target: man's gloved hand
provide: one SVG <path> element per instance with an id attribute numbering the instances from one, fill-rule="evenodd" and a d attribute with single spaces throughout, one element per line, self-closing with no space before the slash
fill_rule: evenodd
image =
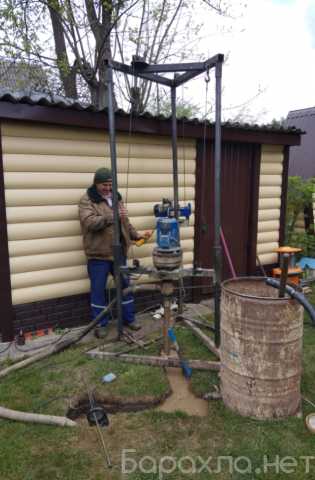
<path id="1" fill-rule="evenodd" d="M 135 241 L 136 246 L 140 247 L 141 246 L 148 241 L 151 236 L 152 236 L 153 232 L 153 229 L 152 231 L 148 231 L 144 232 L 144 234 Z"/>

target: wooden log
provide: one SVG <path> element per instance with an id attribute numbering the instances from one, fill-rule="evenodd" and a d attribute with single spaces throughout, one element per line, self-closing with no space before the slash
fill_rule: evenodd
<path id="1" fill-rule="evenodd" d="M 215 329 L 214 328 L 212 325 L 206 323 L 206 322 L 196 319 L 189 318 L 181 315 L 180 316 L 176 318 L 179 318 L 179 320 L 182 320 L 186 319 L 193 323 L 195 325 L 202 328 L 205 328 L 213 332 L 214 332 Z"/>
<path id="2" fill-rule="evenodd" d="M 132 345 L 131 347 L 126 349 L 119 352 L 114 352 L 116 357 L 119 357 L 120 355 L 129 353 L 140 348 L 138 345 Z M 162 340 L 164 336 L 160 336 L 158 337 L 142 343 L 144 344 L 140 347 L 145 349 L 149 346 L 154 343 L 156 343 Z M 91 350 L 90 348 L 89 350 Z"/>
<path id="3" fill-rule="evenodd" d="M 183 321 L 186 326 L 190 328 L 193 332 L 202 342 L 211 352 L 219 358 L 220 358 L 220 350 L 216 348 L 215 344 L 214 343 L 211 338 L 210 338 L 206 335 L 197 327 L 189 320 L 186 318 L 184 318 Z"/>
<path id="4" fill-rule="evenodd" d="M 147 356 L 137 355 L 121 354 L 118 358 L 116 352 L 106 352 L 98 350 L 93 350 L 86 353 L 93 358 L 111 359 L 115 358 L 120 361 L 127 363 L 146 365 L 161 367 L 181 367 L 181 362 L 179 358 L 175 357 L 169 357 Z M 220 362 L 213 361 L 197 360 L 189 360 L 185 359 L 185 361 L 190 368 L 198 370 L 211 370 L 220 371 Z"/>
<path id="5" fill-rule="evenodd" d="M 46 415 L 13 410 L 0 406 L 0 417 L 16 421 L 36 423 L 61 426 L 73 427 L 77 426 L 77 423 L 65 417 L 62 417 L 50 415 Z"/>

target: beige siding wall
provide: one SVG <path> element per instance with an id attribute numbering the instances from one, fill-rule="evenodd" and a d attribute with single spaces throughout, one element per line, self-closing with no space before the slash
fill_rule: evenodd
<path id="1" fill-rule="evenodd" d="M 94 171 L 101 166 L 110 166 L 108 135 L 94 130 L 53 127 L 6 122 L 2 124 L 2 142 L 11 275 L 13 303 L 19 304 L 82 293 L 89 291 L 89 284 L 86 272 L 86 260 L 83 252 L 77 205 L 79 199 L 92 181 Z M 161 137 L 118 134 L 117 139 L 119 189 L 127 205 L 131 222 L 139 231 L 154 228 L 155 222 L 152 211 L 153 205 L 165 197 L 173 197 L 172 177 L 171 140 Z M 196 148 L 194 140 L 179 141 L 179 199 L 189 201 L 194 205 L 195 165 Z M 192 215 L 189 226 L 182 227 L 181 234 L 185 265 L 191 265 L 193 258 L 194 216 Z M 139 258 L 144 265 L 151 265 L 151 256 L 155 238 L 141 248 L 131 247 L 130 258 Z"/>
<path id="2" fill-rule="evenodd" d="M 258 226 L 257 243 L 257 253 L 262 264 L 268 264 L 277 262 L 278 256 L 274 251 L 279 245 L 280 212 L 281 206 L 282 175 L 283 165 L 283 146 L 262 145 L 259 197 Z"/>

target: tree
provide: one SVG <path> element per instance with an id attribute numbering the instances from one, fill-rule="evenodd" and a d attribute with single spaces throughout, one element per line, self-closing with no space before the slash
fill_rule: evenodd
<path id="1" fill-rule="evenodd" d="M 101 108 L 105 105 L 106 92 L 105 75 L 105 59 L 111 60 L 111 33 L 114 25 L 127 11 L 135 6 L 141 0 L 100 0 L 96 2 L 92 0 L 77 1 L 73 0 L 30 0 L 26 2 L 22 0 L 2 0 L 0 13 L 2 17 L 1 25 L 4 35 L 2 41 L 2 47 L 7 55 L 16 58 L 26 55 L 30 61 L 35 58 L 47 66 L 57 68 L 65 95 L 71 98 L 78 98 L 77 77 L 81 78 L 89 90 L 91 103 Z"/>
<path id="2" fill-rule="evenodd" d="M 170 90 L 168 89 L 164 92 L 165 91 L 160 92 L 160 86 L 152 87 L 155 88 L 155 94 L 150 97 L 147 104 L 147 108 L 150 113 L 157 116 L 161 115 L 167 117 L 171 116 L 172 112 L 171 102 L 170 97 Z M 177 99 L 176 104 L 176 114 L 177 118 L 187 118 L 189 119 L 199 117 L 199 119 L 202 115 L 200 106 L 192 102 L 191 100 L 182 97 Z"/>
<path id="3" fill-rule="evenodd" d="M 270 125 L 276 128 L 280 128 L 285 127 L 286 123 L 286 118 L 284 117 L 280 117 L 280 119 L 273 118 L 271 122 L 270 121 Z"/>
<path id="4" fill-rule="evenodd" d="M 313 195 L 315 192 L 315 179 L 304 180 L 300 177 L 296 176 L 291 176 L 293 177 L 289 177 L 288 183 L 287 204 L 287 212 L 286 225 L 287 223 L 286 241 L 290 244 L 294 235 L 294 231 L 298 217 L 302 213 L 304 213 L 305 208 L 312 204 L 313 199 Z M 312 232 L 314 235 L 314 230 Z"/>
<path id="5" fill-rule="evenodd" d="M 9 58 L 28 60 L 30 64 L 35 59 L 42 65 L 58 74 L 59 88 L 66 96 L 75 99 L 85 97 L 100 109 L 106 106 L 106 61 L 115 57 L 125 61 L 132 54 L 138 54 L 150 63 L 162 63 L 177 57 L 183 60 L 189 51 L 185 46 L 197 32 L 200 25 L 193 21 L 193 12 L 197 5 L 206 12 L 210 10 L 222 15 L 227 15 L 228 5 L 221 0 L 195 0 L 191 2 L 183 0 L 21 0 L 0 0 L 1 51 Z M 134 80 L 124 77 L 126 88 L 120 87 L 120 93 L 128 101 L 137 102 L 137 111 L 143 111 L 149 101 L 152 86 L 150 82 Z"/>
<path id="6" fill-rule="evenodd" d="M 214 1 L 196 0 L 192 3 L 185 0 L 142 0 L 137 9 L 136 16 L 134 11 L 124 17 L 123 21 L 115 25 L 115 50 L 120 60 L 124 63 L 130 59 L 132 54 L 139 56 L 148 64 L 158 64 L 174 61 L 180 62 L 195 56 L 196 43 L 202 23 L 194 21 L 194 11 L 206 6 L 205 13 L 209 8 L 219 14 L 223 15 L 227 14 L 227 8 L 222 6 L 222 1 Z M 164 97 L 163 86 L 156 89 L 152 82 L 137 78 L 130 78 L 125 74 L 121 93 L 124 99 L 131 102 L 134 111 L 141 112 L 149 106 L 151 111 L 159 110 L 159 95 L 155 92 L 160 92 L 160 97 Z M 152 93 L 157 102 L 156 108 L 152 102 Z"/>

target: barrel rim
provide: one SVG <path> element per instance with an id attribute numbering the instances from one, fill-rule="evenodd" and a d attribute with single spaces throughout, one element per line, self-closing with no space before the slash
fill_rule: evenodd
<path id="1" fill-rule="evenodd" d="M 245 276 L 243 277 L 236 277 L 228 279 L 222 282 L 221 286 L 222 290 L 223 290 L 236 296 L 249 299 L 256 299 L 268 301 L 273 300 L 273 301 L 282 302 L 295 301 L 289 296 L 283 298 L 275 297 L 271 297 L 252 295 L 241 293 L 227 287 L 228 284 L 233 283 L 239 281 L 253 281 L 260 282 L 264 281 L 269 277 L 255 276 Z M 286 283 L 289 285 L 299 291 L 300 289 L 295 285 L 291 283 Z"/>

